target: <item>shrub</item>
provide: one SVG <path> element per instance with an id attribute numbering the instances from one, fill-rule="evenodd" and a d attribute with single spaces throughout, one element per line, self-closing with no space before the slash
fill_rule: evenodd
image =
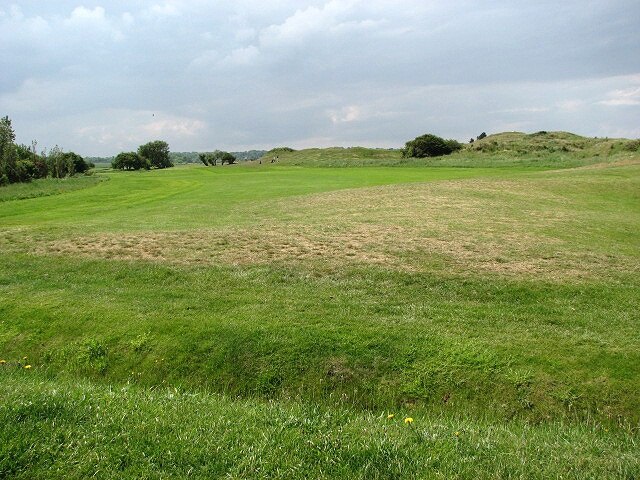
<path id="1" fill-rule="evenodd" d="M 415 158 L 432 157 L 446 155 L 450 154 L 462 148 L 461 144 L 455 140 L 447 140 L 432 134 L 427 134 L 417 137 L 413 140 L 406 143 L 402 153 L 402 157 L 417 157 Z"/>
<path id="2" fill-rule="evenodd" d="M 148 160 L 142 157 L 135 152 L 122 152 L 117 155 L 112 162 L 112 168 L 117 169 L 125 170 L 129 170 L 150 169 L 150 164 Z"/>
<path id="3" fill-rule="evenodd" d="M 634 152 L 636 151 L 640 151 L 640 139 L 636 139 L 636 140 L 629 141 L 625 146 L 625 150 Z"/>

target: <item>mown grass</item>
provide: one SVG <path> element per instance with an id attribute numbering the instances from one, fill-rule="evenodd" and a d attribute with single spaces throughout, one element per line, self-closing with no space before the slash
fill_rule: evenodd
<path id="1" fill-rule="evenodd" d="M 502 422 L 465 415 L 432 416 L 393 409 L 393 419 L 387 412 L 369 413 L 344 407 L 328 408 L 320 404 L 232 399 L 218 395 L 162 388 L 151 390 L 128 385 L 113 388 L 86 383 L 45 380 L 34 372 L 0 367 L 0 426 L 0 476 L 15 478 L 333 478 L 635 478 L 640 472 L 637 431 L 624 424 L 610 426 L 591 421 L 576 423 L 556 421 L 535 425 L 520 421 Z M 404 423 L 409 414 L 414 422 Z"/>
<path id="2" fill-rule="evenodd" d="M 25 478 L 67 476 L 173 476 L 403 478 L 436 476 L 535 477 L 633 477 L 638 474 L 637 444 L 639 368 L 640 166 L 634 153 L 617 152 L 595 167 L 554 170 L 520 167 L 429 168 L 421 167 L 311 168 L 277 165 L 210 168 L 196 166 L 138 173 L 108 172 L 109 182 L 60 195 L 0 203 L 0 359 L 7 362 L 0 371 L 5 389 L 0 406 L 0 472 Z M 415 417 L 414 430 L 399 422 L 387 423 L 387 412 Z M 467 432 L 463 444 L 454 431 Z"/>

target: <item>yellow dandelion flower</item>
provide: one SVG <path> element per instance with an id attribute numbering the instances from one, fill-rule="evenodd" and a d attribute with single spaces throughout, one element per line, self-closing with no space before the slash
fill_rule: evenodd
<path id="1" fill-rule="evenodd" d="M 394 414 L 390 414 L 386 417 L 389 419 L 395 418 L 394 417 L 395 415 Z"/>
<path id="2" fill-rule="evenodd" d="M 414 422 L 413 418 L 409 417 L 408 417 L 404 419 L 404 423 L 406 424 L 410 424 Z"/>
<path id="3" fill-rule="evenodd" d="M 27 358 L 27 356 L 25 356 L 24 355 L 23 360 L 26 360 Z"/>
<path id="4" fill-rule="evenodd" d="M 457 432 L 456 430 L 455 435 L 457 438 L 460 434 L 460 432 L 458 431 Z"/>
<path id="5" fill-rule="evenodd" d="M 24 368 L 26 369 L 30 369 L 33 367 L 29 364 L 27 365 L 25 365 Z"/>
<path id="6" fill-rule="evenodd" d="M 6 360 L 2 359 L 1 361 L 0 359 L 0 364 L 6 364 Z"/>

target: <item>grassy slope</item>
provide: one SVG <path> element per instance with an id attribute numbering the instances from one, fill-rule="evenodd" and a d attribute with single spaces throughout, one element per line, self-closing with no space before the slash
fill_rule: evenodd
<path id="1" fill-rule="evenodd" d="M 491 167 L 501 166 L 515 167 L 568 168 L 610 161 L 619 155 L 624 159 L 638 150 L 638 142 L 625 139 L 589 138 L 565 132 L 542 132 L 531 134 L 516 132 L 507 132 L 488 136 L 471 144 L 466 144 L 461 151 L 449 156 L 419 159 L 411 158 L 402 158 L 400 150 L 369 149 L 361 147 L 343 148 L 308 149 L 290 152 L 285 152 L 280 150 L 268 152 L 262 159 L 263 165 L 267 165 L 277 154 L 279 163 L 286 165 L 336 167 L 374 165 L 405 166 Z"/>
<path id="2" fill-rule="evenodd" d="M 429 420 L 429 430 L 451 430 L 459 417 L 477 434 L 468 455 L 455 456 L 457 443 L 443 443 L 431 462 L 411 460 L 431 446 L 402 434 L 379 445 L 351 435 L 339 449 L 331 443 L 312 453 L 294 448 L 305 431 L 289 433 L 281 446 L 293 457 L 282 469 L 294 477 L 296 461 L 331 473 L 348 476 L 368 462 L 382 477 L 403 473 L 467 471 L 478 447 L 487 446 L 482 469 L 488 475 L 554 475 L 527 447 L 514 449 L 487 434 L 493 430 L 501 438 L 525 437 L 536 448 L 554 449 L 551 436 L 575 437 L 571 455 L 584 460 L 574 473 L 608 474 L 638 472 L 630 437 L 612 426 L 621 440 L 611 444 L 602 427 L 555 423 L 559 419 L 592 417 L 595 422 L 637 422 L 638 354 L 638 230 L 640 226 L 638 165 L 541 173 L 527 169 L 394 168 L 312 169 L 285 167 L 207 169 L 195 167 L 136 174 L 113 173 L 111 182 L 60 196 L 0 203 L 0 326 L 0 355 L 10 361 L 0 373 L 12 388 L 6 395 L 4 438 L 19 434 L 35 442 L 39 434 L 11 421 L 19 405 L 40 404 L 48 388 L 62 388 L 62 410 L 22 413 L 27 421 L 52 420 L 70 435 L 91 435 L 96 427 L 84 415 L 58 418 L 59 411 L 75 410 L 81 391 L 92 388 L 99 404 L 109 397 L 102 387 L 74 386 L 61 379 L 84 377 L 114 384 L 171 385 L 283 400 L 276 413 L 251 400 L 242 405 L 207 396 L 211 415 L 187 422 L 194 434 L 232 411 L 249 417 L 245 433 L 231 433 L 228 440 L 242 446 L 256 441 L 267 417 L 305 417 L 283 399 L 294 396 L 307 405 L 341 404 L 372 409 L 394 408 L 424 419 L 442 411 L 442 427 Z M 134 390 L 142 419 L 159 415 L 166 429 L 185 417 L 165 411 L 143 391 Z M 366 428 L 380 429 L 370 417 L 341 408 L 334 423 L 321 423 L 311 429 L 338 441 L 347 415 L 355 415 Z M 189 448 L 182 453 L 200 466 L 241 475 L 247 464 L 221 461 Z M 173 232 L 171 237 L 153 237 L 155 243 L 171 242 L 161 256 L 145 261 L 131 261 L 151 232 Z M 31 383 L 14 373 L 25 355 L 45 384 Z M 530 428 L 518 421 L 499 428 L 496 422 L 512 416 L 550 421 L 547 427 Z M 9 443 L 10 469 L 35 463 L 20 454 L 20 444 Z M 88 239 L 91 258 L 59 247 Z M 41 448 L 56 451 L 46 458 L 62 458 L 53 429 Z M 263 445 L 267 469 L 279 466 L 271 442 Z M 319 260 L 300 255 L 309 244 L 324 246 Z M 156 454 L 182 438 L 174 429 Z M 531 468 L 505 461 L 512 454 L 528 460 Z M 97 247 L 125 235 L 125 239 L 106 252 Z M 103 458 L 105 471 L 115 468 L 117 456 Z M 331 469 L 323 458 L 336 454 L 341 460 Z M 280 255 L 283 245 L 296 245 L 289 257 Z M 257 230 L 257 245 L 242 243 Z M 127 446 L 120 442 L 114 449 L 121 459 Z M 354 448 L 363 463 L 349 463 Z M 170 473 L 190 462 L 162 467 Z M 104 405 L 115 419 L 121 412 L 115 407 Z M 116 427 L 102 433 L 120 439 Z M 237 243 L 239 258 L 226 255 Z M 410 245 L 399 242 L 400 233 L 412 239 Z M 135 432 L 132 441 L 139 442 L 146 433 Z M 555 474 L 572 472 L 566 463 Z M 433 244 L 460 248 L 433 250 Z"/>
<path id="3" fill-rule="evenodd" d="M 96 185 L 106 177 L 93 176 L 78 176 L 70 178 L 56 179 L 51 178 L 35 180 L 29 183 L 22 183 L 14 184 L 0 188 L 0 202 L 55 195 L 85 188 Z"/>
<path id="4" fill-rule="evenodd" d="M 144 390 L 129 386 L 113 389 L 81 382 L 45 381 L 33 372 L 24 371 L 2 376 L 3 387 L 0 394 L 0 476 L 19 479 L 48 478 L 347 478 L 351 479 L 394 478 L 636 478 L 640 472 L 636 434 L 629 427 L 611 428 L 591 422 L 576 424 L 548 423 L 534 426 L 518 421 L 493 421 L 470 416 L 436 417 L 413 413 L 414 423 L 407 425 L 400 410 L 389 420 L 386 412 L 374 413 L 293 402 L 250 401 L 164 389 Z"/>

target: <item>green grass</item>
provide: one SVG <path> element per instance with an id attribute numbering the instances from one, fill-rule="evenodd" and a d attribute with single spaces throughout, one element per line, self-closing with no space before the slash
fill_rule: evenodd
<path id="1" fill-rule="evenodd" d="M 0 187 L 0 202 L 55 195 L 85 188 L 96 185 L 101 181 L 105 180 L 105 177 L 93 176 L 95 175 L 87 176 L 83 175 L 69 178 L 57 179 L 52 178 L 42 179 L 38 179 L 28 183 L 19 183 L 6 186 Z"/>
<path id="2" fill-rule="evenodd" d="M 579 168 L 533 168 L 528 158 L 512 167 L 487 159 L 482 167 L 371 166 L 364 168 L 306 168 L 292 165 L 190 166 L 161 171 L 101 173 L 111 181 L 49 197 L 0 202 L 0 335 L 0 382 L 0 475 L 28 478 L 148 476 L 362 478 L 463 477 L 590 478 L 637 476 L 640 366 L 640 275 L 640 167 L 636 153 L 619 150 L 603 159 L 583 158 Z M 397 420 L 406 414 L 416 419 L 413 430 Z M 467 152 L 470 161 L 483 152 Z"/>
<path id="3" fill-rule="evenodd" d="M 343 407 L 333 408 L 305 403 L 231 399 L 223 396 L 170 389 L 144 390 L 128 384 L 114 389 L 82 382 L 51 382 L 30 371 L 14 371 L 0 367 L 3 388 L 0 392 L 0 476 L 14 478 L 233 478 L 431 478 L 636 478 L 640 473 L 637 432 L 625 424 L 610 426 L 591 421 L 579 423 L 549 422 L 538 426 L 519 421 L 498 422 L 471 416 L 430 416 L 396 409 L 394 418 L 388 418 L 387 412 L 370 413 Z M 408 414 L 414 420 L 412 424 L 403 423 Z"/>

